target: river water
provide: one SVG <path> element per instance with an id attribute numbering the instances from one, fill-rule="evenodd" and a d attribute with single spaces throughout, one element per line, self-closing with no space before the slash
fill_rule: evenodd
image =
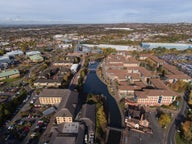
<path id="1" fill-rule="evenodd" d="M 83 89 L 84 93 L 99 94 L 101 94 L 105 96 L 107 101 L 108 109 L 109 123 L 109 127 L 117 128 L 121 128 L 121 116 L 118 105 L 117 104 L 114 98 L 109 93 L 107 87 L 97 76 L 96 71 L 95 71 L 99 63 L 97 62 L 93 64 L 90 64 L 89 66 L 89 70 L 90 70 L 87 76 L 87 78 L 84 84 L 84 88 Z M 115 144 L 115 143 L 118 144 L 120 140 L 121 134 L 120 132 L 115 135 L 112 133 L 114 133 L 111 129 L 109 133 L 108 143 Z M 117 139 L 114 142 L 113 138 Z"/>

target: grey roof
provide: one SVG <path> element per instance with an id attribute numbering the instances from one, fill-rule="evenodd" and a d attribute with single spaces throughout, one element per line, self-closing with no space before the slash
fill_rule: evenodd
<path id="1" fill-rule="evenodd" d="M 87 125 L 89 130 L 91 131 L 95 131 L 96 116 L 96 106 L 95 104 L 89 105 L 91 104 L 84 104 L 81 111 L 81 116 L 80 120 L 84 121 L 86 125 Z"/>
<path id="2" fill-rule="evenodd" d="M 72 113 L 70 113 L 70 112 L 67 108 L 63 108 L 61 109 L 56 113 L 55 117 L 73 117 Z"/>
<path id="3" fill-rule="evenodd" d="M 34 83 L 46 83 L 44 82 L 51 83 L 55 83 L 53 82 L 61 83 L 62 81 L 62 79 L 58 78 L 60 79 L 46 79 L 41 78 L 37 79 Z"/>
<path id="4" fill-rule="evenodd" d="M 63 100 L 67 100 L 69 96 L 71 93 L 71 91 L 67 89 L 43 89 L 41 93 L 40 92 L 40 97 L 62 97 Z"/>
<path id="5" fill-rule="evenodd" d="M 0 64 L 3 63 L 10 63 L 11 61 L 9 57 L 7 56 L 0 56 Z"/>
<path id="6" fill-rule="evenodd" d="M 83 144 L 84 140 L 85 126 L 81 124 L 78 123 L 77 125 L 75 124 L 76 127 L 78 124 L 78 127 L 74 129 L 74 128 L 72 128 L 72 131 L 71 130 L 68 131 L 71 131 L 70 133 L 69 133 L 64 130 L 64 132 L 63 129 L 65 129 L 65 124 L 67 123 L 63 123 L 59 125 L 58 126 L 58 127 L 54 129 L 50 142 L 52 144 L 52 143 L 55 144 Z M 71 125 L 73 125 L 73 123 L 68 123 Z M 66 127 L 68 130 L 69 128 L 70 127 Z M 73 129 L 74 131 L 73 133 Z"/>
<path id="7" fill-rule="evenodd" d="M 82 118 L 86 118 L 90 119 L 93 123 L 95 123 L 96 115 L 96 105 L 94 104 L 85 104 L 82 106 L 82 110 L 81 113 L 82 111 L 81 115 L 82 113 Z"/>
<path id="8" fill-rule="evenodd" d="M 55 107 L 51 107 L 49 108 L 44 111 L 43 112 L 44 117 L 46 115 L 48 115 L 56 111 Z"/>
<path id="9" fill-rule="evenodd" d="M 78 103 L 78 93 L 76 92 L 71 91 L 69 97 L 68 95 L 68 99 L 62 99 L 61 105 L 60 103 L 58 110 L 59 109 L 57 113 L 56 112 L 56 116 L 62 116 L 67 115 L 65 116 L 70 116 L 74 117 L 75 112 L 76 108 L 76 104 Z"/>

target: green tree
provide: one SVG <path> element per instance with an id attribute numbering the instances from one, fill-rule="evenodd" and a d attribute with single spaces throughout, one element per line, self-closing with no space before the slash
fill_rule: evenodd
<path id="1" fill-rule="evenodd" d="M 0 55 L 2 55 L 6 52 L 4 50 L 0 50 Z"/>
<path id="2" fill-rule="evenodd" d="M 159 118 L 159 123 L 161 126 L 161 127 L 165 128 L 171 121 L 171 119 L 169 115 L 165 113 L 164 114 L 163 112 Z"/>

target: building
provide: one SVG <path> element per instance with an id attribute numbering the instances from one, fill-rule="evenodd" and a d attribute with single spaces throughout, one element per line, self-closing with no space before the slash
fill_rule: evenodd
<path id="1" fill-rule="evenodd" d="M 77 44 L 76 49 L 75 47 L 75 52 L 84 53 L 91 53 L 92 52 L 91 48 L 85 45 Z"/>
<path id="2" fill-rule="evenodd" d="M 29 56 L 35 55 L 39 55 L 42 54 L 38 51 L 29 51 L 31 52 L 26 52 L 26 55 Z"/>
<path id="3" fill-rule="evenodd" d="M 59 124 L 67 122 L 68 123 L 73 122 L 73 115 L 69 112 L 67 108 L 63 108 L 61 109 L 57 112 L 57 113 L 55 117 L 56 117 L 56 123 Z"/>
<path id="4" fill-rule="evenodd" d="M 57 88 L 61 86 L 62 86 L 63 79 L 45 79 L 41 78 L 39 79 L 38 79 L 32 84 L 36 87 L 40 87 L 38 88 L 42 87 L 40 88 L 45 87 L 49 87 L 47 88 L 51 87 L 53 88 L 53 87 Z"/>
<path id="5" fill-rule="evenodd" d="M 143 43 L 140 45 L 144 48 L 149 49 L 157 48 L 160 47 L 169 49 L 174 48 L 181 50 L 188 49 L 188 48 L 192 48 L 192 45 L 188 44 L 174 43 Z"/>
<path id="6" fill-rule="evenodd" d="M 10 56 L 14 56 L 21 55 L 25 54 L 23 52 L 19 50 L 15 50 L 15 51 L 8 52 L 4 55 Z"/>
<path id="7" fill-rule="evenodd" d="M 148 57 L 148 60 L 152 61 L 158 68 L 159 66 L 164 64 L 166 62 L 163 60 L 158 58 L 158 57 L 151 55 L 152 56 Z"/>
<path id="8" fill-rule="evenodd" d="M 75 116 L 76 104 L 77 106 L 78 100 L 78 93 L 72 91 L 68 90 L 69 91 L 70 91 L 70 95 L 63 97 L 62 101 L 59 106 L 58 109 L 57 113 L 55 115 L 56 123 L 58 124 L 66 122 L 72 122 L 74 120 Z"/>
<path id="9" fill-rule="evenodd" d="M 73 64 L 70 69 L 72 73 L 76 73 L 78 69 L 79 65 L 80 64 Z"/>
<path id="10" fill-rule="evenodd" d="M 176 98 L 178 94 L 170 90 L 163 90 L 149 89 L 145 89 L 142 91 L 135 91 L 135 99 L 137 103 L 137 104 L 142 105 L 156 106 L 161 105 L 168 105 L 172 103 Z"/>
<path id="11" fill-rule="evenodd" d="M 181 80 L 185 82 L 191 82 L 192 80 L 192 78 L 186 74 L 181 74 L 183 75 L 165 75 L 166 81 L 167 81 L 171 83 L 173 83 L 179 80 Z"/>
<path id="12" fill-rule="evenodd" d="M 0 56 L 0 69 L 4 69 L 8 67 L 12 62 L 13 64 L 13 60 L 10 59 L 9 56 Z"/>
<path id="13" fill-rule="evenodd" d="M 152 55 L 148 54 L 140 54 L 139 56 L 139 60 L 145 60 Z"/>
<path id="14" fill-rule="evenodd" d="M 135 91 L 142 90 L 142 88 L 146 87 L 145 86 L 143 82 L 135 82 L 135 84 L 131 85 L 127 83 L 129 82 L 120 82 L 118 86 L 118 96 L 119 94 L 120 98 L 123 98 L 134 99 L 134 95 Z"/>
<path id="15" fill-rule="evenodd" d="M 82 107 L 81 111 L 80 118 L 79 120 L 83 122 L 84 122 L 88 129 L 88 135 L 87 137 L 88 143 L 94 143 L 95 132 L 96 128 L 95 126 L 96 122 L 96 105 L 94 104 L 90 105 L 92 104 L 84 104 Z"/>
<path id="16" fill-rule="evenodd" d="M 56 61 L 58 62 L 54 62 L 53 65 L 54 66 L 59 67 L 63 66 L 61 67 L 71 67 L 73 64 L 73 62 L 69 61 Z"/>
<path id="17" fill-rule="evenodd" d="M 143 82 L 147 83 L 149 79 L 153 77 L 153 76 L 152 72 L 143 67 L 140 67 L 139 70 L 140 73 L 140 77 Z"/>
<path id="18" fill-rule="evenodd" d="M 131 46 L 118 45 L 114 45 L 102 44 L 97 45 L 91 44 L 82 44 L 85 46 L 92 48 L 96 47 L 99 48 L 113 48 L 117 50 L 118 51 L 132 51 L 137 50 L 137 47 Z"/>
<path id="19" fill-rule="evenodd" d="M 62 100 L 67 101 L 70 96 L 73 96 L 71 95 L 75 93 L 67 89 L 43 89 L 41 93 L 39 95 L 39 101 L 41 105 L 49 105 L 47 104 L 54 105 L 58 105 L 60 104 Z"/>
<path id="20" fill-rule="evenodd" d="M 67 144 L 83 144 L 84 142 L 85 131 L 85 127 L 84 125 L 79 123 L 80 122 L 74 122 L 70 123 L 65 123 L 59 124 L 55 129 L 54 127 L 51 133 L 51 138 L 49 142 L 51 144 L 62 144 L 60 143 Z"/>
<path id="21" fill-rule="evenodd" d="M 13 70 L 9 70 L 1 71 L 0 74 L 0 80 L 3 80 L 11 78 L 15 78 L 20 77 L 20 72 L 16 69 L 11 69 Z"/>
<path id="22" fill-rule="evenodd" d="M 42 62 L 44 60 L 42 56 L 37 54 L 38 55 L 35 55 L 29 56 L 29 59 L 33 62 L 37 63 L 38 62 Z"/>
<path id="23" fill-rule="evenodd" d="M 179 71 L 176 67 L 166 63 L 163 65 L 163 69 L 164 69 L 166 74 L 165 75 L 166 81 L 170 82 L 171 83 L 175 82 L 179 80 L 186 81 L 184 82 L 188 82 L 192 81 L 192 78 L 186 74 L 181 71 Z"/>

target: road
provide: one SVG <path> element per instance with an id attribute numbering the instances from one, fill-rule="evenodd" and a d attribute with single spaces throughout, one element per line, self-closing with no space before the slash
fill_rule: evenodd
<path id="1" fill-rule="evenodd" d="M 176 117 L 177 118 L 173 119 L 172 124 L 170 127 L 167 137 L 167 142 L 164 143 L 168 144 L 176 144 L 175 141 L 176 126 L 177 126 L 183 121 L 185 113 L 185 111 L 187 107 L 187 103 L 183 98 L 182 103 L 182 107 L 180 111 Z"/>

